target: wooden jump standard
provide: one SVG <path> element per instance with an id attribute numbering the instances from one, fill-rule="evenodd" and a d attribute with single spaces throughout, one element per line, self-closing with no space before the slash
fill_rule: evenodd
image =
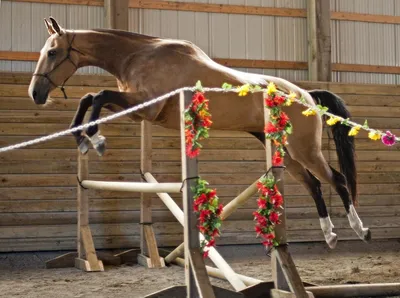
<path id="1" fill-rule="evenodd" d="M 390 294 L 400 294 L 400 284 L 361 285 L 327 286 L 320 287 L 308 284 L 302 282 L 287 248 L 286 235 L 285 209 L 282 210 L 282 223 L 276 227 L 276 236 L 281 244 L 272 250 L 272 270 L 273 282 L 264 282 L 260 280 L 235 273 L 215 248 L 210 248 L 209 257 L 217 268 L 205 265 L 199 249 L 199 242 L 205 238 L 197 231 L 197 220 L 193 213 L 193 195 L 191 187 L 195 181 L 189 178 L 198 176 L 197 159 L 187 159 L 185 152 L 184 120 L 181 116 L 181 128 L 182 183 L 160 183 L 150 174 L 151 168 L 151 124 L 145 121 L 141 122 L 141 166 L 143 173 L 143 182 L 112 182 L 88 180 L 88 155 L 81 155 L 78 151 L 78 221 L 77 252 L 63 255 L 46 263 L 47 268 L 66 267 L 74 266 L 85 271 L 104 271 L 103 263 L 99 258 L 108 263 L 116 265 L 126 262 L 135 262 L 136 258 L 139 263 L 149 268 L 159 268 L 165 266 L 165 262 L 179 265 L 185 267 L 186 286 L 171 287 L 148 296 L 148 298 L 175 297 L 204 297 L 208 298 L 219 297 L 315 297 L 352 297 L 365 295 Z M 111 255 L 102 253 L 97 257 L 89 224 L 89 210 L 88 189 L 141 192 L 141 221 L 142 225 L 140 255 L 137 249 L 129 250 L 116 255 Z M 167 254 L 164 259 L 160 257 L 152 225 L 151 208 L 151 193 L 156 193 L 175 217 L 184 226 L 184 242 L 173 251 Z M 228 204 L 224 208 L 221 216 L 223 220 L 227 218 L 257 192 L 256 181 Z M 211 276 L 228 280 L 236 292 L 223 289 L 211 285 L 207 274 Z M 277 186 L 283 195 L 283 168 L 273 168 L 272 173 L 279 182 Z M 180 97 L 181 113 L 191 101 L 192 92 L 182 92 Z M 183 185 L 183 212 L 168 193 L 180 193 Z M 271 143 L 266 141 L 266 169 L 270 169 L 272 165 L 272 152 Z M 269 120 L 269 110 L 265 108 L 265 122 Z M 185 259 L 180 258 L 184 254 Z"/>

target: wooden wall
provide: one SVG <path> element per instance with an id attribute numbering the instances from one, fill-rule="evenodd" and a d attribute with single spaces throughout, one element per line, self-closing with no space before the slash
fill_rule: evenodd
<path id="1" fill-rule="evenodd" d="M 28 148 L 0 154 L 0 252 L 13 251 L 75 249 L 76 229 L 76 161 L 77 151 L 73 138 L 68 136 Z M 0 146 L 12 144 L 68 128 L 77 104 L 77 98 L 87 92 L 116 87 L 113 78 L 108 76 L 74 76 L 69 82 L 68 95 L 76 99 L 60 100 L 60 104 L 46 109 L 39 109 L 26 95 L 31 74 L 0 73 Z M 373 238 L 400 238 L 400 155 L 399 146 L 389 149 L 379 142 L 368 140 L 362 132 L 357 138 L 357 148 L 360 185 L 360 202 L 359 213 L 366 225 L 372 227 Z M 223 203 L 227 202 L 260 176 L 264 170 L 264 151 L 256 139 L 241 133 L 212 132 L 212 138 L 206 142 L 200 165 L 201 175 L 217 188 Z M 138 247 L 139 243 L 139 194 L 92 191 L 90 195 L 90 215 L 96 248 Z M 299 84 L 306 88 L 324 88 L 340 94 L 348 103 L 355 120 L 362 123 L 366 117 L 371 127 L 383 129 L 387 128 L 400 135 L 400 87 L 392 85 L 353 85 L 334 83 L 303 83 Z M 91 179 L 129 181 L 139 181 L 140 147 L 140 127 L 124 118 L 102 126 L 101 130 L 108 140 L 108 152 L 100 159 L 94 152 L 90 153 Z M 318 241 L 323 239 L 313 201 L 302 187 L 287 176 L 285 189 L 288 211 L 288 231 L 290 241 Z M 163 182 L 180 180 L 180 162 L 178 132 L 155 127 L 153 142 L 153 172 L 158 180 Z M 223 225 L 223 235 L 218 244 L 235 244 L 260 243 L 255 237 L 251 213 L 256 209 L 256 200 L 251 200 Z M 153 213 L 158 243 L 162 246 L 177 245 L 182 239 L 182 229 L 159 200 L 155 199 Z M 356 239 L 355 234 L 350 228 L 338 196 L 325 185 L 323 190 L 339 239 Z M 324 137 L 324 155 L 336 166 L 336 158 L 333 142 Z M 181 199 L 176 195 L 176 199 L 181 206 Z M 62 96 L 58 91 L 55 96 Z"/>

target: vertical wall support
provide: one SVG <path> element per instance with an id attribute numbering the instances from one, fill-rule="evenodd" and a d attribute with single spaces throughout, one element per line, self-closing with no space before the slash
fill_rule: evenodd
<path id="1" fill-rule="evenodd" d="M 317 48 L 318 78 L 317 76 L 318 81 L 323 81 L 327 82 L 331 81 L 332 77 L 331 45 L 331 22 L 330 1 L 316 1 L 316 16 L 317 38 Z"/>
<path id="2" fill-rule="evenodd" d="M 151 199 L 153 194 L 149 193 L 141 193 L 141 239 L 140 243 L 141 253 L 138 257 L 138 263 L 148 268 L 158 268 L 165 267 L 164 259 L 160 258 L 152 222 Z M 152 124 L 145 120 L 141 122 L 141 169 L 143 173 L 150 173 L 152 168 Z M 141 181 L 145 181 L 143 177 Z"/>
<path id="3" fill-rule="evenodd" d="M 104 271 L 103 263 L 97 257 L 91 232 L 89 225 L 89 205 L 88 190 L 83 188 L 78 181 L 77 189 L 77 210 L 78 214 L 77 237 L 77 246 L 78 256 L 75 260 L 75 267 L 85 271 Z M 88 154 L 82 155 L 78 149 L 78 180 L 80 181 L 87 180 L 89 175 L 88 160 Z"/>
<path id="4" fill-rule="evenodd" d="M 106 27 L 112 29 L 129 30 L 129 0 L 104 0 L 104 5 L 105 23 Z"/>
<path id="5" fill-rule="evenodd" d="M 276 247 L 272 250 L 272 273 L 275 289 L 271 291 L 272 297 L 295 297 L 300 298 L 313 297 L 311 293 L 307 293 L 302 282 L 295 265 L 288 251 L 287 245 L 286 226 L 286 216 L 285 199 L 283 205 L 283 210 L 280 211 L 281 217 L 280 215 L 281 223 L 275 227 L 275 238 L 279 241 L 280 245 Z M 284 185 L 283 180 L 284 168 L 274 168 L 272 171 L 276 181 L 280 181 L 277 184 L 279 190 L 284 196 Z M 265 146 L 266 150 L 266 166 L 267 170 L 273 166 L 272 161 L 272 146 L 270 141 L 266 140 Z M 264 108 L 264 115 L 265 125 L 269 122 L 270 116 L 270 112 L 268 108 Z M 266 97 L 267 93 L 263 96 Z"/>
<path id="6" fill-rule="evenodd" d="M 310 81 L 317 81 L 318 77 L 318 71 L 317 50 L 318 52 L 317 45 L 317 36 L 316 13 L 316 0 L 307 0 L 307 14 L 308 48 L 308 77 Z M 328 1 L 330 0 L 325 0 Z"/>
<path id="7" fill-rule="evenodd" d="M 192 92 L 186 91 L 180 94 L 181 147 L 182 169 L 183 192 L 184 232 L 185 270 L 185 277 L 187 288 L 187 297 L 204 297 L 211 298 L 215 297 L 210 281 L 208 277 L 204 261 L 199 248 L 200 244 L 197 225 L 197 219 L 193 211 L 193 199 L 194 193 L 191 188 L 196 185 L 196 178 L 198 175 L 198 162 L 197 158 L 191 159 L 187 157 L 186 153 L 185 130 L 185 124 L 183 114 L 184 110 L 191 102 L 192 96 Z"/>

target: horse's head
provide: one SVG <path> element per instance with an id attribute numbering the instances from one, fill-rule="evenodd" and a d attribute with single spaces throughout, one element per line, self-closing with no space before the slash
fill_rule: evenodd
<path id="1" fill-rule="evenodd" d="M 50 17 L 50 22 L 45 19 L 45 24 L 50 35 L 40 53 L 40 56 L 34 73 L 29 88 L 29 96 L 33 99 L 36 104 L 45 104 L 50 92 L 59 86 L 63 91 L 63 84 L 76 72 L 78 65 L 78 55 L 73 55 L 74 51 L 77 52 L 72 46 L 74 35 L 60 27 L 56 20 Z"/>

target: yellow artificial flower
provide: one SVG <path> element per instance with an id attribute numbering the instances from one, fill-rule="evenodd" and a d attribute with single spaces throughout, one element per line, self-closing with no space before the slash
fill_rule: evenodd
<path id="1" fill-rule="evenodd" d="M 306 116 L 311 116 L 316 115 L 316 111 L 310 108 L 306 110 L 301 113 Z"/>
<path id="2" fill-rule="evenodd" d="M 203 109 L 201 111 L 200 109 L 199 115 L 200 117 L 204 117 L 208 115 L 208 114 L 207 110 Z"/>
<path id="3" fill-rule="evenodd" d="M 267 90 L 267 94 L 270 95 L 275 94 L 277 91 L 277 89 L 274 83 L 272 82 L 271 81 L 268 85 Z"/>
<path id="4" fill-rule="evenodd" d="M 326 121 L 327 124 L 331 126 L 336 124 L 338 122 L 342 120 L 340 117 L 332 116 Z"/>
<path id="5" fill-rule="evenodd" d="M 361 126 L 355 126 L 349 131 L 348 135 L 351 136 L 356 136 L 359 132 L 361 128 Z"/>
<path id="6" fill-rule="evenodd" d="M 249 84 L 245 84 L 238 88 L 238 92 L 239 94 L 237 95 L 242 96 L 246 96 L 250 90 L 250 86 Z"/>
<path id="7" fill-rule="evenodd" d="M 380 140 L 381 138 L 381 136 L 379 132 L 375 131 L 370 131 L 368 135 L 369 138 L 373 140 Z"/>

